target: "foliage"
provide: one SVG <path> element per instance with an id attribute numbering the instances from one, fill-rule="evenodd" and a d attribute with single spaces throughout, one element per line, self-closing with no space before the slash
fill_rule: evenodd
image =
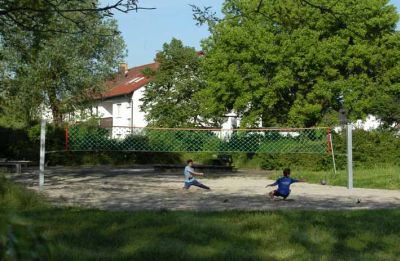
<path id="1" fill-rule="evenodd" d="M 137 0 L 120 0 L 105 6 L 99 6 L 98 1 L 84 2 L 86 1 L 69 0 L 67 5 L 63 1 L 47 0 L 38 0 L 34 1 L 24 0 L 2 0 L 0 3 L 0 35 L 10 34 L 13 29 L 18 29 L 30 32 L 73 33 L 83 31 L 91 31 L 90 20 L 97 16 L 104 17 L 108 17 L 113 16 L 115 11 L 125 12 L 126 13 L 134 10 L 143 9 L 154 9 L 140 7 Z M 52 27 L 47 23 L 52 19 L 62 20 L 60 21 L 69 26 L 57 28 Z M 70 25 L 76 26 L 75 30 L 71 30 Z"/>
<path id="2" fill-rule="evenodd" d="M 8 34 L 0 37 L 0 81 L 2 85 L 0 96 L 1 117 L 8 119 L 12 122 L 17 120 L 28 125 L 31 121 L 40 117 L 42 110 L 46 107 L 51 110 L 51 114 L 55 122 L 60 124 L 64 113 L 73 111 L 86 106 L 88 101 L 95 95 L 102 90 L 104 82 L 124 56 L 124 50 L 125 46 L 117 28 L 115 20 L 102 18 L 92 14 L 87 22 L 91 32 L 81 32 L 66 34 L 56 34 L 52 32 L 31 32 L 15 28 L 12 34 Z M 77 26 L 68 22 L 68 19 L 57 19 L 57 17 L 50 16 L 46 21 L 46 28 L 61 28 L 75 30 Z M 82 5 L 91 5 L 93 1 L 78 1 Z M 70 2 L 63 2 L 65 8 L 69 8 Z"/>
<path id="3" fill-rule="evenodd" d="M 59 151 L 47 155 L 47 161 L 49 166 L 93 166 L 97 165 L 112 166 L 130 166 L 138 164 L 178 164 L 184 162 L 184 160 L 179 153 L 144 152 L 124 151 L 125 152 L 117 151 L 75 151 L 71 152 Z"/>
<path id="4" fill-rule="evenodd" d="M 360 167 L 372 167 L 383 164 L 396 165 L 400 165 L 400 138 L 397 131 L 378 130 L 372 131 L 365 131 L 361 129 L 353 130 L 353 158 L 355 166 Z M 336 145 L 336 150 L 338 154 L 346 154 L 345 132 L 343 132 L 339 135 L 334 135 L 333 140 Z"/>
<path id="5" fill-rule="evenodd" d="M 109 129 L 100 128 L 96 125 L 88 128 L 83 124 L 71 126 L 69 133 L 69 149 L 73 151 L 76 150 L 110 150 L 133 151 L 168 152 L 241 152 L 264 153 L 312 153 L 323 154 L 327 152 L 326 129 L 306 129 L 295 132 L 286 133 L 278 130 L 260 131 L 245 131 L 241 130 L 229 131 L 221 131 L 202 129 L 170 129 L 166 128 L 162 129 L 158 128 L 132 129 L 133 133 L 123 138 L 115 137 L 115 133 L 122 130 L 117 128 Z"/>
<path id="6" fill-rule="evenodd" d="M 164 43 L 163 50 L 156 54 L 156 60 L 159 64 L 159 68 L 153 72 L 146 71 L 147 75 L 155 77 L 154 79 L 146 88 L 142 102 L 141 110 L 146 112 L 146 118 L 151 126 L 166 127 L 177 127 L 200 126 L 204 124 L 203 120 L 198 117 L 200 104 L 195 94 L 204 87 L 204 81 L 202 80 L 201 63 L 201 58 L 194 48 L 184 46 L 182 42 L 174 38 L 170 43 Z"/>
<path id="7" fill-rule="evenodd" d="M 400 161 L 400 138 L 395 131 L 380 130 L 372 131 L 366 131 L 359 129 L 353 130 L 353 164 L 355 169 L 370 168 L 374 169 L 377 166 L 384 166 L 391 165 L 398 166 Z M 259 168 L 267 170 L 274 170 L 281 169 L 285 167 L 289 167 L 294 169 L 312 171 L 333 170 L 332 156 L 325 154 L 283 153 L 277 153 L 267 154 L 259 153 L 257 154 L 236 154 L 234 161 L 239 163 L 234 165 L 239 168 L 249 166 L 253 168 Z M 343 170 L 347 167 L 346 150 L 346 134 L 344 131 L 338 133 L 332 132 L 333 145 L 334 149 L 336 165 L 339 170 Z"/>
<path id="8" fill-rule="evenodd" d="M 325 0 L 313 5 L 308 1 L 293 0 L 287 1 L 276 1 L 270 0 L 258 1 L 234 0 L 225 2 L 222 10 L 224 18 L 209 23 L 211 36 L 202 42 L 205 53 L 204 70 L 208 84 L 199 93 L 205 100 L 201 104 L 201 116 L 214 115 L 222 115 L 233 110 L 242 118 L 241 125 L 245 127 L 256 126 L 261 119 L 264 126 L 313 126 L 332 120 L 331 116 L 341 108 L 347 108 L 351 119 L 362 118 L 367 113 L 376 114 L 391 123 L 390 112 L 379 106 L 387 100 L 393 100 L 393 106 L 398 99 L 393 97 L 399 93 L 400 50 L 399 43 L 400 34 L 395 30 L 398 17 L 395 7 L 386 1 L 377 0 L 357 1 L 349 0 L 332 2 Z"/>
<path id="9" fill-rule="evenodd" d="M 23 129 L 10 128 L 0 127 L 0 158 L 7 158 L 13 160 L 30 160 L 35 162 L 39 160 L 40 136 L 40 123 L 36 123 L 30 127 Z M 65 133 L 62 127 L 55 125 L 46 125 L 46 151 L 63 150 L 64 148 Z"/>
<path id="10" fill-rule="evenodd" d="M 318 171 L 329 171 L 333 169 L 332 160 L 331 156 L 327 155 L 305 154 L 259 154 L 254 158 L 258 160 L 260 169 L 271 170 L 280 170 L 286 167 L 299 170 Z M 345 163 L 340 156 L 336 156 L 336 163 L 338 169 L 342 169 L 345 167 Z"/>
<path id="11" fill-rule="evenodd" d="M 15 129 L 0 127 L 0 158 L 22 159 L 26 159 L 30 157 L 34 152 L 32 150 L 33 144 L 29 139 L 26 131 L 18 129 Z"/>
<path id="12" fill-rule="evenodd" d="M 234 165 L 238 168 L 250 168 L 271 170 L 287 167 L 303 170 L 327 170 L 332 169 L 332 157 L 326 154 L 326 140 L 317 136 L 321 133 L 315 132 L 311 135 L 302 135 L 295 137 L 285 137 L 273 132 L 263 136 L 255 134 L 244 135 L 245 133 L 235 132 L 229 140 L 220 139 L 215 133 L 209 132 L 172 131 L 160 134 L 156 129 L 147 133 L 133 134 L 123 139 L 111 139 L 108 131 L 104 129 L 99 129 L 95 120 L 69 127 L 69 151 L 65 152 L 65 129 L 56 125 L 47 125 L 46 144 L 46 151 L 59 151 L 45 155 L 49 165 L 92 165 L 103 164 L 108 165 L 131 164 L 175 163 L 184 162 L 189 157 L 206 164 L 212 163 L 217 150 L 230 152 L 234 159 Z M 355 168 L 372 168 L 378 165 L 399 165 L 400 159 L 400 138 L 396 132 L 384 130 L 368 131 L 357 129 L 353 131 L 353 159 Z M 39 160 L 39 146 L 40 124 L 38 123 L 24 130 L 0 127 L 0 158 L 17 159 L 23 159 L 35 161 Z M 338 169 L 346 169 L 346 148 L 345 131 L 337 133 L 332 131 L 334 150 Z M 239 149 L 254 149 L 251 153 L 232 152 Z M 169 150 L 176 151 L 175 153 L 165 152 Z M 182 151 L 200 151 L 191 153 Z"/>
<path id="13" fill-rule="evenodd" d="M 69 140 L 68 146 L 77 150 L 108 150 L 106 149 L 112 150 L 114 149 L 113 142 L 109 137 L 110 132 L 108 129 L 100 128 L 95 120 L 83 122 L 78 125 L 75 125 L 68 127 L 69 136 L 74 138 Z"/>
<path id="14" fill-rule="evenodd" d="M 373 101 L 372 110 L 383 122 L 386 126 L 383 127 L 395 127 L 400 128 L 400 90 L 397 86 L 393 86 L 392 90 L 388 90 L 384 93 L 379 94 L 378 98 Z"/>

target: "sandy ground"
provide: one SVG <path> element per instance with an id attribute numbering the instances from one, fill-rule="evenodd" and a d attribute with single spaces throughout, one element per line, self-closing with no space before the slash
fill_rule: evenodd
<path id="1" fill-rule="evenodd" d="M 400 190 L 364 189 L 356 188 L 350 191 L 344 187 L 299 183 L 292 185 L 292 192 L 288 200 L 272 200 L 265 195 L 273 188 L 265 188 L 265 185 L 271 183 L 265 173 L 246 173 L 240 172 L 220 175 L 212 173 L 197 180 L 211 187 L 211 192 L 193 186 L 187 191 L 183 191 L 183 175 L 178 173 L 155 173 L 153 169 L 140 167 L 124 168 L 97 167 L 93 168 L 69 168 L 54 167 L 46 169 L 45 180 L 45 185 L 41 193 L 44 193 L 51 203 L 60 206 L 77 206 L 110 210 L 187 210 L 210 211 L 239 210 L 303 209 L 323 209 L 327 210 L 348 209 L 400 208 Z M 29 169 L 19 175 L 12 175 L 13 179 L 34 190 L 38 190 L 38 171 L 34 169 Z"/>

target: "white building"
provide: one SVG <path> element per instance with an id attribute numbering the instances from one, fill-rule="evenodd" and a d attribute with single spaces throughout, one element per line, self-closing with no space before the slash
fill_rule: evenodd
<path id="1" fill-rule="evenodd" d="M 100 98 L 96 99 L 93 104 L 92 113 L 100 118 L 100 126 L 112 130 L 112 138 L 124 137 L 132 132 L 134 129 L 146 127 L 148 122 L 145 119 L 145 112 L 141 111 L 140 107 L 142 103 L 140 100 L 144 94 L 145 86 L 149 83 L 150 79 L 144 76 L 142 71 L 147 68 L 154 70 L 158 67 L 157 63 L 149 64 L 128 69 L 127 64 L 121 64 L 118 75 L 112 80 L 106 83 L 108 90 L 102 93 Z"/>
<path id="2" fill-rule="evenodd" d="M 118 75 L 112 80 L 106 83 L 108 90 L 102 93 L 99 98 L 95 100 L 91 109 L 88 114 L 94 115 L 100 119 L 100 126 L 104 128 L 110 129 L 113 138 L 123 138 L 135 131 L 137 132 L 141 128 L 146 127 L 148 123 L 145 118 L 145 112 L 141 111 L 140 107 L 142 104 L 141 100 L 143 97 L 146 86 L 152 80 L 143 75 L 142 71 L 147 68 L 154 70 L 158 69 L 158 63 L 152 63 L 128 69 L 127 64 L 121 64 Z M 236 128 L 238 123 L 236 114 L 233 113 L 226 115 L 227 120 L 221 128 L 227 130 Z M 82 114 L 77 117 L 83 120 Z"/>
<path id="3" fill-rule="evenodd" d="M 377 129 L 378 128 L 383 124 L 380 119 L 372 115 L 368 115 L 365 119 L 366 120 L 358 120 L 354 123 L 354 127 L 359 129 L 363 129 L 368 131 Z"/>

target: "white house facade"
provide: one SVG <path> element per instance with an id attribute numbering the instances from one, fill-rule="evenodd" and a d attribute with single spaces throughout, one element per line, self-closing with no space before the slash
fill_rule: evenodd
<path id="1" fill-rule="evenodd" d="M 112 138 L 123 138 L 135 131 L 136 132 L 149 124 L 145 119 L 146 113 L 141 110 L 142 100 L 147 84 L 152 80 L 143 75 L 142 71 L 147 68 L 154 70 L 158 68 L 158 63 L 153 63 L 128 69 L 127 64 L 121 64 L 118 75 L 113 80 L 106 83 L 108 87 L 106 91 L 101 94 L 100 97 L 94 100 L 90 113 L 100 119 L 100 126 L 109 129 Z M 226 114 L 227 119 L 221 128 L 228 131 L 223 131 L 225 136 L 229 135 L 229 129 L 233 129 L 237 127 L 240 122 L 235 113 Z"/>
<path id="2" fill-rule="evenodd" d="M 146 127 L 147 126 L 147 122 L 145 118 L 145 113 L 141 109 L 142 102 L 140 101 L 143 97 L 146 85 L 149 83 L 150 79 L 143 75 L 142 71 L 147 68 L 156 69 L 158 65 L 155 63 L 145 65 L 128 69 L 126 64 L 122 64 L 120 67 L 119 74 L 111 81 L 107 82 L 108 90 L 104 92 L 93 102 L 92 113 L 93 114 L 100 119 L 100 126 L 105 128 L 110 129 L 113 138 L 122 138 L 131 133 L 134 129 Z"/>

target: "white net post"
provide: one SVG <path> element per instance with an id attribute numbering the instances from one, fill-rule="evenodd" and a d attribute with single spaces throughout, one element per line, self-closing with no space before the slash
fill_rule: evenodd
<path id="1" fill-rule="evenodd" d="M 40 156 L 39 175 L 39 188 L 42 189 L 44 184 L 44 174 L 45 156 L 45 144 L 46 126 L 46 121 L 47 120 L 43 119 L 41 121 L 41 125 L 40 144 Z"/>

